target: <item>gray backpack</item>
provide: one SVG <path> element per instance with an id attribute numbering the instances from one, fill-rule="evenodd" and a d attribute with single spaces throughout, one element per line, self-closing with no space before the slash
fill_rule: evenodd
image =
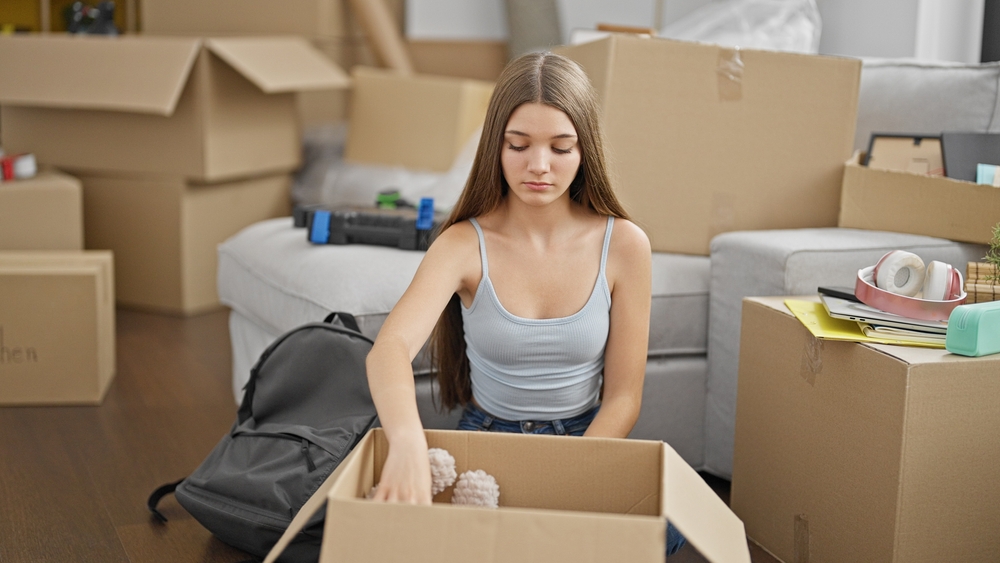
<path id="1" fill-rule="evenodd" d="M 202 464 L 187 478 L 158 488 L 149 498 L 147 507 L 161 523 L 167 520 L 156 508 L 160 498 L 172 492 L 187 511 L 220 540 L 262 559 L 287 529 L 293 518 L 370 428 L 378 424 L 366 377 L 365 359 L 374 342 L 360 333 L 353 315 L 332 312 L 322 323 L 308 323 L 281 336 L 264 351 L 251 371 L 235 424 Z M 318 511 L 291 540 L 281 557 L 282 562 L 314 562 L 318 560 L 323 528 L 323 511 Z"/>

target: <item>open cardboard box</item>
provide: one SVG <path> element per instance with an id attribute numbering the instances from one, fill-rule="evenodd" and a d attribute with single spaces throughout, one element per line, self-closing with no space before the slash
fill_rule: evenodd
<path id="1" fill-rule="evenodd" d="M 861 165 L 862 154 L 858 152 L 845 163 L 841 193 L 839 227 L 897 232 L 930 236 L 971 243 L 989 244 L 992 237 L 992 229 L 1000 219 L 1000 188 L 943 177 L 900 171 L 874 169 Z"/>
<path id="2" fill-rule="evenodd" d="M 743 300 L 731 507 L 745 523 L 748 536 L 784 563 L 876 561 L 887 562 L 996 561 L 1000 550 L 1000 480 L 996 479 L 1000 458 L 1000 408 L 1000 355 L 972 358 L 937 349 L 817 339 L 787 308 L 782 297 L 754 298 Z"/>
<path id="3" fill-rule="evenodd" d="M 50 170 L 42 172 L 30 179 L 8 181 L 0 183 L 0 250 L 83 250 L 83 211 L 81 183 L 77 178 Z"/>
<path id="4" fill-rule="evenodd" d="M 115 375 L 115 316 L 112 253 L 104 251 L 51 251 L 0 251 L 0 382 L 0 405 L 81 404 L 100 404 Z"/>
<path id="5" fill-rule="evenodd" d="M 282 0 L 279 5 L 270 0 L 140 0 L 142 9 L 142 24 L 144 33 L 179 35 L 295 35 L 311 39 L 326 38 L 364 38 L 364 30 L 355 16 L 348 0 Z M 402 30 L 405 0 L 379 0 L 384 3 Z"/>
<path id="6" fill-rule="evenodd" d="M 95 37 L 43 35 L 0 37 L 0 111 L 2 144 L 8 152 L 34 152 L 39 162 L 75 172 L 161 173 L 209 182 L 264 173 L 288 172 L 301 162 L 301 137 L 295 93 L 304 90 L 345 88 L 350 82 L 342 70 L 300 37 L 202 38 L 137 36 Z"/>
<path id="7" fill-rule="evenodd" d="M 689 542 L 711 562 L 750 562 L 743 524 L 690 466 L 663 442 L 451 431 L 425 431 L 429 446 L 447 449 L 455 458 L 457 473 L 480 468 L 496 478 L 500 487 L 500 509 L 450 505 L 451 488 L 437 495 L 432 506 L 372 502 L 364 497 L 377 481 L 389 447 L 382 429 L 371 430 L 340 465 L 327 498 L 326 520 L 320 562 L 432 563 L 482 561 L 498 563 L 663 562 L 667 519 L 676 526 Z"/>
<path id="8" fill-rule="evenodd" d="M 614 34 L 602 40 L 555 49 L 583 66 L 599 95 L 612 181 L 625 208 L 649 236 L 654 251 L 708 255 L 711 238 L 720 233 L 741 230 L 829 227 L 836 226 L 844 161 L 850 157 L 854 141 L 861 60 L 771 51 L 726 48 L 714 45 Z"/>
<path id="9" fill-rule="evenodd" d="M 423 75 L 405 75 L 391 71 L 357 66 L 352 72 L 354 85 L 349 113 L 349 126 L 344 160 L 359 163 L 407 167 L 411 169 L 444 172 L 450 169 L 455 159 L 475 131 L 482 126 L 493 87 L 489 82 L 451 77 Z"/>

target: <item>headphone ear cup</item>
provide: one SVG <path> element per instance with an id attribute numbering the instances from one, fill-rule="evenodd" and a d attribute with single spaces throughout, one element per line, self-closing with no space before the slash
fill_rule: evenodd
<path id="1" fill-rule="evenodd" d="M 948 299 L 952 284 L 952 266 L 940 261 L 931 261 L 926 269 L 925 278 L 922 292 L 923 294 L 923 299 L 934 300 L 944 300 Z"/>
<path id="2" fill-rule="evenodd" d="M 888 253 L 882 257 L 874 267 L 873 276 L 877 287 L 890 292 L 910 297 L 915 296 L 921 289 L 924 282 L 925 266 L 922 260 L 915 254 L 900 250 L 896 250 Z"/>

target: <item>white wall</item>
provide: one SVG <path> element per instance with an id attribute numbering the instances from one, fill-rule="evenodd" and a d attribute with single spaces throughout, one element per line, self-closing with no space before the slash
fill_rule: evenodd
<path id="1" fill-rule="evenodd" d="M 410 39 L 463 39 L 504 40 L 508 35 L 504 0 L 407 0 L 406 11 L 406 34 Z M 576 28 L 592 29 L 599 23 L 646 27 L 658 29 L 713 0 L 557 0 L 563 41 L 567 41 L 572 30 Z"/>
<path id="2" fill-rule="evenodd" d="M 980 62 L 984 0 L 816 0 L 823 23 L 820 45 L 820 53 L 850 56 L 895 58 L 900 57 L 942 61 Z"/>
<path id="3" fill-rule="evenodd" d="M 886 58 L 916 57 L 921 59 L 979 62 L 984 0 L 815 0 L 823 23 L 819 49 L 822 54 Z M 504 40 L 507 36 L 505 0 L 407 0 L 407 35 L 412 38 L 473 39 Z M 560 11 L 560 24 L 564 42 L 573 28 L 592 28 L 599 23 L 661 28 L 714 0 L 556 0 Z"/>
<path id="4" fill-rule="evenodd" d="M 819 52 L 825 54 L 861 57 L 876 57 L 893 58 L 914 56 L 918 0 L 816 0 L 822 22 Z"/>
<path id="5" fill-rule="evenodd" d="M 954 61 L 971 63 L 980 61 L 981 53 L 984 9 L 985 5 L 984 0 L 920 0 L 917 14 L 916 29 L 915 56 L 920 59 L 929 60 Z"/>

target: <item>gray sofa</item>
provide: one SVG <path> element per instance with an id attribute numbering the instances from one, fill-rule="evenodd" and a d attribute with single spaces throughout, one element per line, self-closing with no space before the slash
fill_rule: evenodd
<path id="1" fill-rule="evenodd" d="M 960 267 L 983 256 L 984 247 L 922 236 L 832 228 L 724 233 L 712 241 L 710 257 L 654 253 L 651 325 L 642 411 L 632 437 L 667 441 L 694 467 L 727 478 L 731 476 L 741 301 L 746 296 L 813 294 L 819 284 L 850 285 L 857 269 L 871 264 L 887 250 L 901 248 Z M 306 242 L 304 230 L 293 228 L 291 217 L 252 225 L 219 246 L 219 295 L 230 309 L 234 393 L 238 401 L 251 365 L 268 343 L 285 331 L 338 309 L 355 313 L 364 333 L 374 336 L 416 269 L 422 253 L 370 246 L 313 246 Z M 862 71 L 856 146 L 863 149 L 871 132 L 1000 131 L 1000 66 L 922 64 L 903 61 L 866 61 Z M 453 428 L 458 413 L 439 413 L 434 406 L 432 377 L 423 355 L 414 361 L 421 415 L 428 427 Z"/>

